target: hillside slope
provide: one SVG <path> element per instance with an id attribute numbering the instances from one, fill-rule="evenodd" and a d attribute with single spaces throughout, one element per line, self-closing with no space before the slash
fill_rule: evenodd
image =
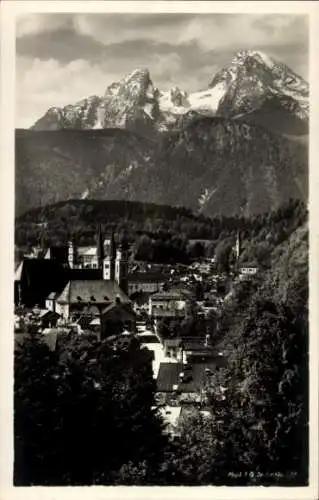
<path id="1" fill-rule="evenodd" d="M 160 139 L 152 140 L 121 129 L 98 130 L 16 131 L 16 214 L 18 215 L 31 208 L 73 198 L 114 199 L 135 200 L 162 204 L 186 206 L 209 215 L 233 215 L 239 212 L 245 216 L 277 208 L 290 198 L 307 199 L 307 147 L 301 143 L 272 134 L 263 128 L 219 117 L 194 119 L 181 131 L 164 133 Z"/>
<path id="2" fill-rule="evenodd" d="M 31 208 L 74 198 L 84 198 L 91 197 L 105 199 L 131 199 L 130 183 L 126 181 L 127 176 L 134 179 L 134 170 L 143 166 L 146 172 L 151 165 L 154 157 L 155 144 L 144 138 L 123 130 L 115 129 L 108 130 L 70 130 L 37 132 L 33 131 L 17 130 L 15 146 L 16 156 L 16 170 L 15 174 L 16 184 L 16 216 Z"/>

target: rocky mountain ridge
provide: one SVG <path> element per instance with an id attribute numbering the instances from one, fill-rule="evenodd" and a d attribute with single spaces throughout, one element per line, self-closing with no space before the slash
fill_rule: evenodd
<path id="1" fill-rule="evenodd" d="M 49 109 L 46 114 L 33 125 L 33 130 L 55 130 L 67 128 L 86 129 L 123 128 L 147 135 L 153 135 L 183 126 L 195 117 L 206 116 L 221 116 L 238 119 L 250 119 L 253 114 L 253 122 L 276 130 L 278 119 L 268 120 L 275 107 L 281 116 L 280 123 L 290 122 L 294 125 L 282 130 L 291 133 L 304 133 L 307 129 L 309 110 L 308 96 L 309 92 L 308 83 L 283 64 L 276 61 L 260 51 L 244 50 L 238 52 L 228 66 L 218 71 L 204 90 L 190 93 L 176 87 L 164 92 L 154 86 L 148 68 L 137 69 L 118 82 L 114 83 L 107 87 L 104 96 L 90 96 L 73 105 L 68 105 L 62 108 L 54 107 Z"/>

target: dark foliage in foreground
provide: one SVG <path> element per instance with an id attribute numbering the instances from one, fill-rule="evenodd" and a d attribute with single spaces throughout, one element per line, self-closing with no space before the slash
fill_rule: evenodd
<path id="1" fill-rule="evenodd" d="M 158 469 L 158 465 L 162 458 L 162 450 L 165 446 L 161 422 L 153 410 L 154 385 L 148 351 L 142 350 L 133 342 L 127 349 L 112 350 L 107 345 L 91 340 L 68 340 L 54 354 L 39 340 L 31 336 L 15 354 L 15 485 L 70 485 L 111 484 L 121 481 L 122 470 L 139 467 L 142 462 L 148 463 L 142 480 L 149 482 Z"/>

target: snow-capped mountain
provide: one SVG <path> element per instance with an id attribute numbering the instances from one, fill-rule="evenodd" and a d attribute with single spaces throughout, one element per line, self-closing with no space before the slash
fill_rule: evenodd
<path id="1" fill-rule="evenodd" d="M 138 69 L 119 82 L 113 84 L 107 88 L 100 107 L 102 116 L 102 128 L 108 128 L 112 127 L 121 128 L 132 128 L 138 122 L 151 125 L 159 119 L 159 112 L 157 96 L 158 92 L 154 87 L 147 69 Z"/>
<path id="2" fill-rule="evenodd" d="M 220 100 L 217 111 L 219 115 L 236 118 L 242 117 L 249 118 L 253 114 L 256 121 L 257 115 L 261 120 L 261 114 L 272 115 L 273 121 L 277 120 L 279 109 L 284 117 L 307 123 L 309 114 L 309 87 L 307 82 L 297 75 L 284 64 L 274 60 L 262 52 L 246 50 L 237 53 L 230 66 L 219 71 L 215 76 L 209 86 L 212 90 L 220 85 L 224 85 L 226 91 Z"/>
<path id="3" fill-rule="evenodd" d="M 73 105 L 68 105 L 62 108 L 56 107 L 50 108 L 43 117 L 38 120 L 32 128 L 38 130 L 55 130 L 71 128 L 72 129 L 89 129 L 102 128 L 103 126 L 100 119 L 100 110 L 102 99 L 97 96 L 91 96 L 80 101 Z"/>
<path id="4" fill-rule="evenodd" d="M 309 107 L 309 94 L 308 83 L 283 64 L 258 51 L 244 50 L 237 53 L 229 66 L 220 70 L 205 89 L 194 93 L 189 93 L 176 87 L 164 92 L 156 88 L 147 69 L 138 69 L 121 80 L 109 86 L 102 97 L 94 96 L 82 100 L 74 105 L 69 105 L 62 108 L 52 108 L 31 127 L 40 130 L 71 128 L 81 129 L 108 128 L 124 128 L 144 133 L 166 131 L 172 128 L 178 128 L 197 116 L 212 116 L 216 115 L 253 121 L 275 130 L 279 127 L 281 132 L 294 133 L 304 133 L 308 121 Z"/>

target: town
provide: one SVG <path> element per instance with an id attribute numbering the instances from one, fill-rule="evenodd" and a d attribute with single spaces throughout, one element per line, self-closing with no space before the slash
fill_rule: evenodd
<path id="1" fill-rule="evenodd" d="M 4 346 L 14 347 L 13 370 L 8 370 L 8 382 L 13 372 L 13 485 L 18 486 L 310 486 L 309 410 L 310 360 L 308 311 L 309 277 L 315 274 L 309 267 L 309 89 L 308 78 L 310 7 L 278 14 L 223 13 L 197 8 L 164 13 L 154 5 L 139 12 L 72 12 L 72 3 L 64 13 L 16 13 L 16 66 L 17 77 L 15 115 L 4 123 L 15 123 L 14 164 L 6 165 L 15 177 L 14 263 L 11 267 L 14 295 L 10 296 L 13 327 L 3 332 Z M 4 201 L 4 218 L 11 217 Z M 5 143 L 12 144 L 11 131 Z"/>
<path id="2" fill-rule="evenodd" d="M 156 381 L 156 402 L 169 432 L 175 434 L 180 416 L 195 407 L 208 417 L 206 392 L 210 387 L 210 375 L 227 364 L 227 354 L 216 350 L 214 343 L 215 331 L 207 327 L 219 313 L 222 305 L 231 295 L 234 284 L 239 281 L 253 279 L 258 273 L 258 265 L 233 266 L 228 274 L 219 272 L 214 257 L 197 259 L 188 265 L 151 264 L 132 260 L 129 243 L 119 239 L 114 232 L 106 239 L 99 224 L 94 246 L 77 246 L 73 240 L 66 245 L 46 248 L 35 247 L 18 265 L 15 274 L 15 343 L 19 346 L 30 333 L 41 337 L 51 350 L 57 349 L 60 339 L 73 336 L 95 337 L 112 345 L 129 342 L 133 337 L 139 341 L 141 348 L 147 348 L 151 353 L 153 376 Z M 238 232 L 232 252 L 237 263 L 241 252 L 240 233 Z M 214 388 L 225 398 L 225 387 Z"/>

